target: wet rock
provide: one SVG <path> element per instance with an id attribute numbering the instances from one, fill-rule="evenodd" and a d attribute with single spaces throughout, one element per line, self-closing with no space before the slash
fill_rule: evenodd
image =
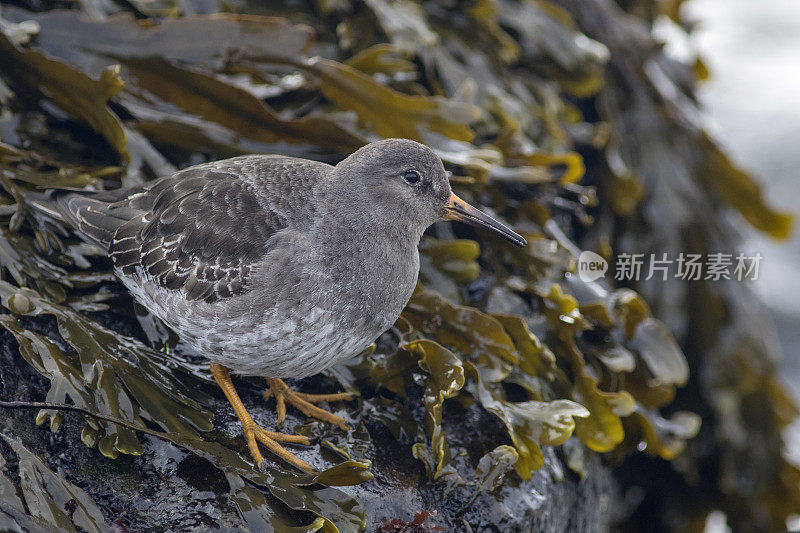
<path id="1" fill-rule="evenodd" d="M 34 457 L 56 477 L 82 491 L 97 507 L 104 522 L 99 530 L 110 530 L 113 523 L 131 530 L 249 530 L 255 523 L 231 496 L 231 487 L 224 471 L 208 460 L 156 436 L 142 436 L 142 455 L 123 455 L 113 460 L 79 442 L 84 423 L 82 414 L 65 412 L 60 430 L 56 433 L 34 423 L 36 410 L 0 408 L 0 453 L 5 461 L 1 471 L 14 482 L 27 472 L 20 470 L 20 449 Z M 391 518 L 411 519 L 419 510 L 439 511 L 430 523 L 444 526 L 447 531 L 469 526 L 475 531 L 600 531 L 606 530 L 613 493 L 610 472 L 595 456 L 582 479 L 565 468 L 562 457 L 548 449 L 544 466 L 528 481 L 516 479 L 491 492 L 477 492 L 474 485 L 459 486 L 447 495 L 447 484 L 430 482 L 422 462 L 413 458 L 410 442 L 399 442 L 385 424 L 367 418 L 359 420 L 359 409 L 347 408 L 347 415 L 355 422 L 354 441 L 365 431 L 372 441 L 361 458 L 370 460 L 374 480 L 341 490 L 344 503 L 350 496 L 360 503 L 367 530 L 372 531 Z M 0 332 L 0 398 L 35 402 L 43 399 L 50 384 L 19 356 L 16 341 L 8 332 Z M 446 413 L 448 437 L 454 444 L 467 443 L 473 448 L 458 458 L 459 466 L 475 464 L 475 451 L 494 441 L 491 433 L 502 430 L 492 416 L 474 406 L 466 409 L 455 405 Z M 222 442 L 243 454 L 247 453 L 238 423 L 224 398 L 215 395 L 208 406 L 215 413 L 216 429 L 205 437 Z M 237 383 L 243 399 L 256 420 L 274 423 L 274 415 L 261 399 L 262 384 L 247 380 Z M 47 526 L 47 521 L 37 521 L 4 500 L 0 505 L 0 517 L 31 532 Z M 331 451 L 316 443 L 301 456 L 317 464 Z M 301 511 L 282 518 L 288 523 L 312 523 Z M 40 321 L 39 330 L 57 335 L 52 321 Z M 475 435 L 459 433 L 480 426 L 487 436 L 476 440 Z M 317 428 L 324 437 L 342 437 L 326 428 Z M 301 425 L 303 421 L 290 413 L 288 426 Z"/>

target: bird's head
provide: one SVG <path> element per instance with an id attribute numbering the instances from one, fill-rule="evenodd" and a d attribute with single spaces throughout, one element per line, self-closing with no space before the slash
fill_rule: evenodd
<path id="1" fill-rule="evenodd" d="M 344 201 L 358 203 L 360 209 L 366 209 L 373 214 L 373 219 L 393 220 L 402 225 L 418 228 L 420 235 L 429 225 L 442 220 L 457 220 L 492 231 L 519 246 L 524 246 L 526 242 L 524 238 L 503 224 L 460 199 L 451 190 L 447 173 L 440 158 L 430 148 L 414 141 L 403 139 L 388 139 L 367 144 L 338 164 L 332 174 L 335 182 L 343 193 L 351 196 Z"/>

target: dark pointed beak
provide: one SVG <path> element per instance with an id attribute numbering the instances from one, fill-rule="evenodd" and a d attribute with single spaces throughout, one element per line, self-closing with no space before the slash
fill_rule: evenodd
<path id="1" fill-rule="evenodd" d="M 498 234 L 518 246 L 522 247 L 526 245 L 527 241 L 521 236 L 500 222 L 465 202 L 452 192 L 445 209 L 444 219 L 461 221 L 474 226 L 488 229 Z"/>

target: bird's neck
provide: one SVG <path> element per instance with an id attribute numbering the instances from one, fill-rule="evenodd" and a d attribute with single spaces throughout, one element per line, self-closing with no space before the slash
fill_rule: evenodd
<path id="1" fill-rule="evenodd" d="M 359 191 L 340 187 L 340 183 L 335 182 L 325 189 L 321 216 L 316 219 L 326 234 L 335 234 L 343 245 L 361 249 L 362 245 L 374 246 L 378 243 L 406 251 L 416 249 L 426 228 L 422 222 L 413 218 L 406 212 L 395 212 L 385 205 L 373 205 L 374 200 L 367 195 L 359 196 Z"/>
<path id="2" fill-rule="evenodd" d="M 319 243 L 320 269 L 330 276 L 332 286 L 336 287 L 338 301 L 353 305 L 357 304 L 364 314 L 363 320 L 376 336 L 392 324 L 406 304 L 416 284 L 419 270 L 419 235 L 390 224 L 371 224 L 358 230 L 346 223 L 331 224 L 323 239 L 331 239 L 326 243 Z M 318 237 L 324 235 L 321 231 L 316 233 Z"/>
<path id="3" fill-rule="evenodd" d="M 350 257 L 350 260 L 367 259 L 375 260 L 380 257 L 384 260 L 391 258 L 393 263 L 396 258 L 400 258 L 404 255 L 415 254 L 423 232 L 424 228 L 409 227 L 400 223 L 396 219 L 369 215 L 362 212 L 358 214 L 347 213 L 338 215 L 328 220 L 324 216 L 319 222 L 324 231 L 314 232 L 321 237 L 335 241 L 336 246 L 327 248 L 337 250 L 337 255 L 344 257 Z"/>

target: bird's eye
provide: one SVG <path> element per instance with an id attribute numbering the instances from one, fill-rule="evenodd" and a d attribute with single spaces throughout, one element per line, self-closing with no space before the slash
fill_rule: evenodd
<path id="1" fill-rule="evenodd" d="M 412 184 L 416 184 L 420 182 L 421 176 L 419 172 L 415 170 L 407 170 L 403 176 L 403 178 L 407 183 Z"/>

